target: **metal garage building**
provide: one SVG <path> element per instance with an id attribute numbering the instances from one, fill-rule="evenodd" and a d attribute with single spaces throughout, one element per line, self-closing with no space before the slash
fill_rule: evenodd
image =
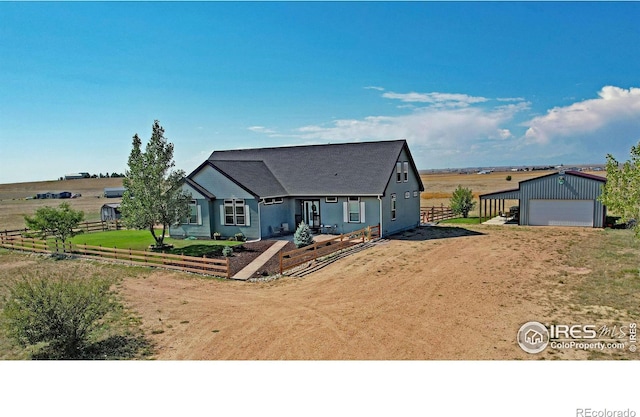
<path id="1" fill-rule="evenodd" d="M 505 200 L 519 200 L 519 225 L 526 225 L 573 226 L 592 227 L 604 227 L 606 208 L 598 199 L 602 192 L 602 187 L 606 182 L 606 178 L 575 171 L 567 171 L 554 173 L 520 182 L 518 189 L 480 195 L 480 217 L 492 217 L 505 210 Z"/>

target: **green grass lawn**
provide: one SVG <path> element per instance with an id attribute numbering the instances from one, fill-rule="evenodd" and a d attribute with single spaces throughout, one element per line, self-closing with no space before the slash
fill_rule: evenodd
<path id="1" fill-rule="evenodd" d="M 155 243 L 151 233 L 147 230 L 120 230 L 91 233 L 82 233 L 70 239 L 71 243 L 83 245 L 82 244 L 123 249 L 128 249 L 144 251 L 149 249 L 149 246 Z M 172 239 L 166 236 L 164 243 L 173 245 L 174 249 L 167 251 L 169 253 L 182 254 L 190 256 L 202 256 L 208 253 L 220 251 L 222 246 L 233 246 L 241 244 L 242 242 L 233 241 L 195 240 Z"/>
<path id="2" fill-rule="evenodd" d="M 480 224 L 480 220 L 479 217 L 472 217 L 464 218 L 460 217 L 460 218 L 449 219 L 440 221 L 440 223 L 453 224 Z"/>

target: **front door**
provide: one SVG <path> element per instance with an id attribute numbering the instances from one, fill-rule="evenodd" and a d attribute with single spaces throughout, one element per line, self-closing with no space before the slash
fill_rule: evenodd
<path id="1" fill-rule="evenodd" d="M 321 202 L 318 200 L 302 200 L 302 219 L 309 227 L 314 228 L 319 228 L 320 226 L 319 203 Z"/>

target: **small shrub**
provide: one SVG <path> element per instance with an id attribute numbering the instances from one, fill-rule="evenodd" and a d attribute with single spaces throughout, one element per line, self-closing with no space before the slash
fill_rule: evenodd
<path id="1" fill-rule="evenodd" d="M 236 233 L 234 236 L 236 241 L 242 242 L 246 241 L 246 238 L 243 233 Z"/>
<path id="2" fill-rule="evenodd" d="M 233 254 L 233 248 L 229 246 L 225 246 L 222 250 L 222 255 L 226 257 L 231 257 Z"/>
<path id="3" fill-rule="evenodd" d="M 20 280 L 11 289 L 2 313 L 2 323 L 8 336 L 24 347 L 40 345 L 45 352 L 45 357 L 64 359 L 79 359 L 89 345 L 88 341 L 93 331 L 98 329 L 101 319 L 118 307 L 112 299 L 108 280 L 92 278 L 81 280 L 58 277 L 37 277 Z"/>
<path id="4" fill-rule="evenodd" d="M 512 176 L 511 175 L 507 175 L 506 177 L 506 181 L 510 181 L 512 180 Z"/>
<path id="5" fill-rule="evenodd" d="M 301 222 L 297 228 L 294 237 L 294 243 L 298 249 L 302 247 L 308 246 L 314 243 L 312 235 L 309 227 L 304 223 L 306 222 Z"/>

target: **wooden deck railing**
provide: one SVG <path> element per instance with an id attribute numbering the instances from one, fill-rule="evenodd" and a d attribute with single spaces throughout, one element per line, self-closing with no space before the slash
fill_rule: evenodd
<path id="1" fill-rule="evenodd" d="M 62 253 L 89 259 L 110 260 L 135 265 L 156 267 L 230 278 L 229 258 L 217 259 L 170 254 L 150 251 L 141 251 L 85 245 L 74 245 L 70 243 L 63 244 L 57 240 L 43 240 L 21 237 L 6 237 L 0 234 L 0 247 L 11 249 L 40 253 Z"/>
<path id="2" fill-rule="evenodd" d="M 315 243 L 305 247 L 285 252 L 280 252 L 280 273 L 282 274 L 284 271 L 328 255 L 366 241 L 378 238 L 380 237 L 380 224 L 372 226 L 349 233 L 339 235 L 334 238 Z"/>

